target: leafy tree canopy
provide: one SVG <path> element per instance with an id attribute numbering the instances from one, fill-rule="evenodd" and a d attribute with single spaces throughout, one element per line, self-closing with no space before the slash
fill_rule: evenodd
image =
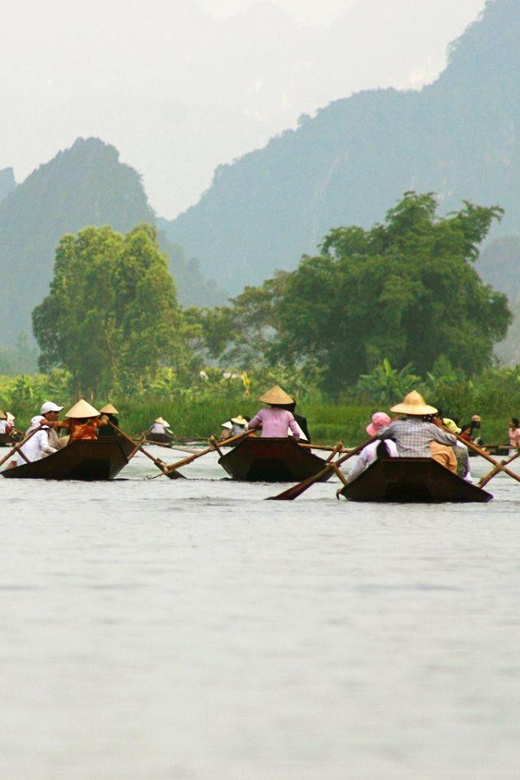
<path id="1" fill-rule="evenodd" d="M 473 375 L 491 364 L 494 343 L 504 337 L 511 319 L 506 296 L 483 283 L 472 264 L 478 258 L 478 249 L 493 221 L 501 218 L 502 209 L 481 207 L 465 202 L 461 210 L 439 218 L 435 195 L 407 192 L 399 203 L 387 213 L 386 221 L 368 230 L 353 226 L 334 229 L 323 240 L 319 257 L 305 256 L 295 272 L 280 274 L 257 288 L 248 288 L 227 307 L 198 315 L 212 356 L 235 360 L 236 365 L 248 368 L 261 361 L 309 368 L 313 376 L 320 376 L 323 389 L 337 395 L 351 387 L 361 375 L 369 374 L 386 359 L 389 366 L 410 366 L 423 378 L 431 371 L 440 355 L 455 369 Z"/>
<path id="2" fill-rule="evenodd" d="M 65 368 L 72 374 L 77 393 L 90 396 L 109 393 L 118 387 L 128 391 L 141 386 L 144 377 L 154 377 L 162 364 L 181 367 L 191 359 L 183 345 L 181 315 L 177 302 L 174 282 L 168 270 L 166 258 L 158 249 L 156 230 L 153 226 L 143 224 L 124 235 L 107 226 L 86 228 L 75 235 L 64 235 L 57 249 L 50 294 L 33 310 L 33 330 L 41 351 L 40 366 L 44 371 L 56 366 Z"/>
<path id="3" fill-rule="evenodd" d="M 389 211 L 384 224 L 377 224 L 370 230 L 352 227 L 334 229 L 323 240 L 320 257 L 305 257 L 297 270 L 288 276 L 284 296 L 279 305 L 279 348 L 296 354 L 301 358 L 318 357 L 325 370 L 326 388 L 336 393 L 386 358 L 394 365 L 401 366 L 409 363 L 424 377 L 441 354 L 455 367 L 473 375 L 491 363 L 494 342 L 504 338 L 511 319 L 506 297 L 481 281 L 472 264 L 478 258 L 478 248 L 494 220 L 501 218 L 502 210 L 497 207 L 484 208 L 465 202 L 462 209 L 443 218 L 437 216 L 435 195 L 407 192 L 397 206 Z"/>

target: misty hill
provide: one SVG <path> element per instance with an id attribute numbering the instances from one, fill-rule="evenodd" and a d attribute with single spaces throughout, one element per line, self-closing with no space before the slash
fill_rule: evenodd
<path id="1" fill-rule="evenodd" d="M 0 271 L 3 281 L 3 303 L 0 309 L 0 329 L 3 343 L 13 343 L 21 330 L 31 333 L 30 312 L 47 294 L 52 275 L 56 247 L 63 234 L 76 232 L 87 226 L 109 225 L 124 233 L 142 222 L 155 223 L 155 215 L 149 206 L 138 172 L 120 162 L 117 150 L 97 139 L 77 139 L 72 148 L 61 152 L 50 162 L 41 166 L 22 183 L 10 191 L 0 203 Z M 164 238 L 162 248 L 169 254 L 171 270 L 177 281 L 180 300 L 189 303 L 213 303 L 217 293 L 213 287 L 203 281 L 196 265 L 186 263 L 181 249 Z"/>
<path id="2" fill-rule="evenodd" d="M 260 283 L 278 268 L 295 268 L 302 253 L 314 253 L 318 243 L 333 226 L 357 224 L 366 228 L 383 219 L 386 212 L 408 190 L 438 193 L 443 213 L 459 207 L 464 199 L 483 205 L 501 205 L 508 213 L 496 235 L 520 233 L 520 92 L 520 0 L 489 0 L 480 19 L 468 27 L 463 36 L 450 47 L 448 66 L 436 82 L 418 92 L 403 92 L 392 89 L 366 91 L 332 103 L 313 118 L 301 117 L 299 127 L 271 140 L 267 146 L 217 170 L 212 185 L 197 204 L 168 225 L 168 236 L 183 246 L 188 255 L 199 257 L 205 274 L 217 277 L 226 288 L 236 294 L 244 285 Z"/>
<path id="3" fill-rule="evenodd" d="M 0 202 L 15 188 L 16 184 L 14 176 L 14 172 L 12 168 L 7 168 L 0 171 Z"/>

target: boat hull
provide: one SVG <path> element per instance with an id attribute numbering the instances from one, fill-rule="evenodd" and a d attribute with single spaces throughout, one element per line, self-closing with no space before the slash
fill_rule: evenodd
<path id="1" fill-rule="evenodd" d="M 15 444 L 21 440 L 21 436 L 13 436 L 7 433 L 0 433 L 0 447 L 6 447 L 11 446 Z"/>
<path id="2" fill-rule="evenodd" d="M 101 481 L 113 479 L 128 462 L 128 456 L 133 449 L 132 445 L 124 440 L 116 439 L 80 440 L 75 442 L 40 460 L 10 468 L 4 469 L 1 473 L 4 478 L 47 479 L 60 480 Z"/>
<path id="3" fill-rule="evenodd" d="M 462 479 L 432 459 L 428 458 L 392 458 L 388 459 L 378 459 L 355 479 L 340 491 L 347 500 L 363 502 L 429 503 L 458 502 L 488 502 L 493 496 L 486 491 Z"/>
<path id="4" fill-rule="evenodd" d="M 245 481 L 278 482 L 299 482 L 315 475 L 325 467 L 325 461 L 308 450 L 300 447 L 291 438 L 259 438 L 247 437 L 220 458 L 218 462 L 233 479 Z"/>

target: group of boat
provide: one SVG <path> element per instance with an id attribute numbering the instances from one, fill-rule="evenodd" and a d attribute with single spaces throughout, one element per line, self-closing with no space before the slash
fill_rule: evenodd
<path id="1" fill-rule="evenodd" d="M 379 458 L 353 481 L 343 486 L 339 494 L 352 501 L 397 502 L 487 502 L 493 497 L 490 493 L 459 477 L 430 458 Z M 218 461 L 230 479 L 248 482 L 297 483 L 314 478 L 324 471 L 321 481 L 328 479 L 334 472 L 334 467 L 327 468 L 328 461 L 312 452 L 310 448 L 302 447 L 290 438 L 273 439 L 253 437 L 246 437 L 219 457 Z M 1 473 L 4 478 L 95 481 L 115 479 L 140 447 L 129 439 L 119 436 L 111 438 L 92 440 L 80 440 L 40 460 L 4 469 Z"/>

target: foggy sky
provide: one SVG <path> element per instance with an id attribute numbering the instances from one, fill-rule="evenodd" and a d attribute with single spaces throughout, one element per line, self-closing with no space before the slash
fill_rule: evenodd
<path id="1" fill-rule="evenodd" d="M 80 137 L 96 136 L 118 148 L 122 160 L 141 172 L 150 203 L 160 216 L 172 217 L 196 201 L 209 185 L 215 168 L 267 143 L 270 137 L 296 125 L 298 117 L 359 90 L 378 87 L 417 88 L 434 79 L 445 65 L 445 48 L 483 11 L 484 0 L 252 0 L 31 0 L 0 0 L 0 96 L 3 118 L 1 126 L 0 169 L 12 165 L 18 182 Z"/>

